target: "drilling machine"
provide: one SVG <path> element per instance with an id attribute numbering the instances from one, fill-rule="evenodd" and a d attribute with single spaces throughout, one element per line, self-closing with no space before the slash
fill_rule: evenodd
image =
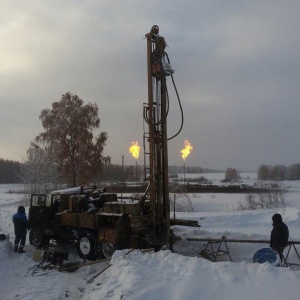
<path id="1" fill-rule="evenodd" d="M 139 202 L 125 201 L 117 199 L 117 195 L 92 188 L 84 187 L 53 191 L 50 199 L 45 195 L 31 195 L 31 203 L 29 211 L 30 227 L 30 242 L 40 248 L 48 244 L 50 240 L 65 242 L 74 242 L 77 246 L 79 255 L 84 258 L 93 259 L 98 256 L 110 257 L 115 250 L 116 232 L 116 223 L 123 214 L 127 213 L 130 217 L 132 233 L 128 245 L 133 248 L 154 247 L 157 251 L 164 245 L 169 245 L 170 223 L 170 215 L 168 169 L 167 126 L 168 96 L 166 81 L 166 77 L 174 72 L 166 59 L 167 55 L 165 51 L 166 43 L 163 37 L 159 36 L 159 29 L 156 25 L 146 34 L 147 42 L 148 91 L 148 103 L 144 104 L 143 111 L 144 120 L 148 125 L 148 131 L 144 133 L 144 148 L 145 178 L 148 182 L 148 187 Z"/>
<path id="2" fill-rule="evenodd" d="M 144 104 L 143 114 L 145 122 L 148 124 L 148 132 L 144 132 L 144 144 L 145 176 L 149 181 L 149 189 L 147 192 L 150 197 L 150 216 L 149 237 L 151 244 L 158 245 L 168 244 L 170 227 L 170 210 L 169 193 L 168 170 L 167 120 L 168 99 L 166 77 L 174 72 L 169 64 L 166 60 L 166 55 L 165 51 L 166 45 L 165 39 L 159 35 L 159 27 L 154 25 L 149 33 L 145 34 L 147 41 L 147 58 L 148 80 L 148 103 Z"/>

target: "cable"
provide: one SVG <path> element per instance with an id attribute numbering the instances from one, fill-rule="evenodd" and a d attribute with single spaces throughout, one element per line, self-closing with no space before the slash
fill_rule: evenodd
<path id="1" fill-rule="evenodd" d="M 171 77 L 172 81 L 176 94 L 178 100 L 179 108 L 180 106 L 181 120 L 181 124 L 179 129 L 176 134 L 167 139 L 168 141 L 174 138 L 179 135 L 179 134 L 182 130 L 184 122 L 184 117 L 183 110 L 181 102 L 179 95 L 174 79 L 173 75 L 171 73 Z M 166 98 L 167 102 L 166 105 L 167 109 L 166 114 L 166 119 L 169 113 L 170 103 L 167 85 L 165 85 L 166 91 Z M 145 106 L 144 109 L 144 121 L 149 124 L 149 120 L 147 112 L 148 110 Z M 154 93 L 158 99 L 158 82 L 156 81 L 155 89 L 155 93 Z M 163 123 L 163 119 L 161 119 L 159 120 L 152 125 L 157 126 Z M 170 64 L 170 60 L 168 54 L 165 52 L 169 65 Z"/>
<path id="2" fill-rule="evenodd" d="M 47 259 L 48 255 L 48 250 L 49 246 L 45 246 L 47 247 L 44 250 L 44 252 L 42 260 L 40 263 L 34 266 L 34 270 L 32 272 L 32 276 L 34 276 L 37 271 L 43 267 L 43 265 Z"/>
<path id="3" fill-rule="evenodd" d="M 176 85 L 172 74 L 171 75 L 171 76 L 174 88 L 177 96 L 178 102 L 180 108 L 181 114 L 181 125 L 177 133 L 171 137 L 166 140 L 170 140 L 176 137 L 181 131 L 183 127 L 184 119 L 183 111 L 180 98 L 178 93 Z M 165 52 L 169 65 L 170 63 L 170 62 L 168 54 Z"/>

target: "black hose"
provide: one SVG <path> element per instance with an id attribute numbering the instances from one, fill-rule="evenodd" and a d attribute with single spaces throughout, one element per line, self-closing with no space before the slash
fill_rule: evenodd
<path id="1" fill-rule="evenodd" d="M 176 85 L 172 74 L 171 75 L 171 76 L 174 88 L 177 96 L 178 102 L 180 108 L 181 116 L 181 125 L 177 133 L 171 137 L 166 140 L 170 140 L 176 137 L 181 131 L 183 127 L 184 122 L 184 118 L 183 111 L 180 98 L 178 93 Z M 170 61 L 167 53 L 165 53 L 169 64 L 170 64 Z"/>

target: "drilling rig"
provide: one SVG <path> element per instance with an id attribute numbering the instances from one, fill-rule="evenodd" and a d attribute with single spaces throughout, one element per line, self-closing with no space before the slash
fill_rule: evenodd
<path id="1" fill-rule="evenodd" d="M 150 32 L 146 34 L 147 44 L 148 90 L 148 102 L 143 105 L 143 116 L 148 128 L 143 137 L 145 178 L 148 182 L 148 186 L 141 198 L 125 202 L 123 198 L 119 199 L 116 194 L 94 188 L 84 187 L 53 191 L 50 199 L 45 195 L 31 195 L 31 202 L 29 211 L 30 227 L 30 242 L 40 248 L 45 246 L 51 240 L 76 243 L 80 257 L 92 259 L 100 255 L 110 257 L 115 250 L 116 234 L 116 224 L 123 214 L 129 215 L 132 232 L 127 245 L 132 248 L 154 247 L 157 251 L 164 245 L 169 245 L 170 223 L 170 204 L 169 199 L 167 127 L 168 97 L 166 78 L 174 72 L 170 65 L 169 60 L 165 51 L 166 45 L 165 39 L 159 35 L 159 28 L 155 24 Z"/>
<path id="2" fill-rule="evenodd" d="M 144 104 L 144 119 L 148 126 L 148 132 L 144 133 L 145 176 L 149 181 L 150 209 L 151 213 L 150 218 L 150 222 L 149 237 L 152 243 L 158 245 L 168 244 L 170 225 L 170 212 L 168 170 L 167 119 L 167 101 L 168 97 L 167 90 L 166 77 L 174 72 L 169 64 L 166 60 L 166 55 L 165 51 L 166 45 L 165 39 L 159 35 L 159 27 L 154 25 L 149 33 L 145 34 L 147 41 L 147 59 L 148 81 L 148 103 Z"/>

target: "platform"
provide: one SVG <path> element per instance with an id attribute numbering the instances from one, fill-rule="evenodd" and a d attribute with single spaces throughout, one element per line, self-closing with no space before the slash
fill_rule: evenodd
<path id="1" fill-rule="evenodd" d="M 266 244 L 270 245 L 270 240 L 251 240 L 229 239 L 225 238 L 227 237 L 223 237 L 219 239 L 201 238 L 187 238 L 187 241 L 192 241 L 205 242 L 206 244 L 205 248 L 201 252 L 202 256 L 216 262 L 218 257 L 226 255 L 229 257 L 230 261 L 233 261 L 227 244 L 230 243 L 247 243 Z M 300 266 L 300 256 L 298 251 L 295 245 L 300 245 L 300 241 L 289 241 L 287 246 L 284 251 L 283 256 L 284 263 L 283 266 L 286 267 L 294 265 Z M 295 251 L 299 261 L 298 263 L 294 262 L 290 262 L 288 261 L 291 250 Z"/>

